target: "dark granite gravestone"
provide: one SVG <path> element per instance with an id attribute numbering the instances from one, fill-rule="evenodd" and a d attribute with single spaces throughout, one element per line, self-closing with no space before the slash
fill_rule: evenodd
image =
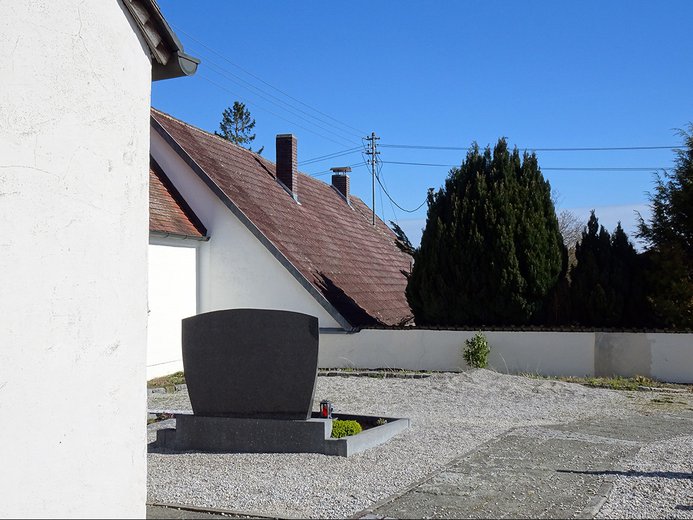
<path id="1" fill-rule="evenodd" d="M 310 418 L 317 373 L 319 335 L 317 318 L 296 312 L 256 309 L 235 309 L 205 313 L 184 319 L 182 323 L 182 345 L 185 376 L 194 415 L 201 416 L 265 419 L 291 419 L 306 420 Z"/>
<path id="2" fill-rule="evenodd" d="M 230 453 L 319 453 L 346 457 L 383 443 L 409 426 L 409 419 L 339 414 L 342 419 L 360 421 L 366 429 L 357 435 L 339 439 L 331 438 L 332 418 L 320 418 L 319 411 L 311 414 L 317 375 L 318 351 L 318 321 L 315 317 L 295 312 L 253 309 L 235 309 L 207 313 L 184 319 L 182 323 L 183 361 L 188 391 L 194 414 L 175 413 L 176 428 L 157 429 L 157 439 L 152 448 L 176 452 L 193 451 Z"/>

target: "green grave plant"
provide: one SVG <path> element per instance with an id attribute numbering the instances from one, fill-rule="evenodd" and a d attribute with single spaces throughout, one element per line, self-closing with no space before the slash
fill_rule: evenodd
<path id="1" fill-rule="evenodd" d="M 331 438 L 341 438 L 346 436 L 355 435 L 362 431 L 362 427 L 357 421 L 353 420 L 344 420 L 334 419 L 332 425 L 332 429 Z"/>

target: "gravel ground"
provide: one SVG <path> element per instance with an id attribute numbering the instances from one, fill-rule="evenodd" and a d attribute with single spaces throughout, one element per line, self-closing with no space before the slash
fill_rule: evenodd
<path id="1" fill-rule="evenodd" d="M 627 462 L 624 466 L 621 474 L 616 477 L 611 495 L 595 518 L 693 518 L 693 435 L 679 437 L 647 446 L 640 450 L 634 459 Z"/>
<path id="2" fill-rule="evenodd" d="M 453 459 L 517 426 L 548 425 L 595 417 L 632 414 L 634 398 L 627 393 L 589 388 L 575 384 L 505 375 L 485 370 L 475 370 L 457 374 L 435 374 L 425 379 L 382 379 L 355 377 L 318 377 L 314 410 L 321 399 L 331 399 L 336 412 L 408 417 L 412 419 L 412 427 L 384 445 L 348 458 L 308 454 L 149 454 L 148 477 L 148 498 L 150 502 L 177 503 L 300 518 L 344 518 L 362 510 L 440 468 Z M 150 395 L 150 408 L 190 409 L 186 392 Z M 607 505 L 618 502 L 618 484 L 613 498 Z M 617 504 L 614 515 L 624 516 Z M 688 504 L 683 495 L 677 504 Z M 626 489 L 623 500 L 628 501 Z"/>

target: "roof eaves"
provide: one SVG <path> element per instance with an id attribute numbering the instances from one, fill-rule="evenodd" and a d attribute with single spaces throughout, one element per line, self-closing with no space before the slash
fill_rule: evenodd
<path id="1" fill-rule="evenodd" d="M 150 221 L 150 231 L 158 232 L 162 232 L 168 235 L 186 239 L 190 238 L 194 238 L 198 240 L 205 241 L 209 239 L 206 228 L 189 205 L 152 156 L 150 154 L 150 170 L 155 176 L 180 210 L 188 221 L 198 233 L 194 235 L 173 232 L 169 229 L 156 229 L 152 230 Z M 150 184 L 150 198 L 151 196 L 151 186 Z"/>
<path id="2" fill-rule="evenodd" d="M 195 241 L 204 242 L 209 241 L 210 237 L 206 235 L 202 236 L 194 235 L 187 235 L 183 234 L 164 231 L 150 230 L 150 237 L 168 238 L 172 238 L 182 240 L 191 240 Z"/>
<path id="3" fill-rule="evenodd" d="M 200 60 L 185 53 L 182 44 L 166 21 L 155 0 L 121 0 L 132 16 L 148 46 L 152 55 L 152 80 L 154 81 L 184 76 L 189 76 L 195 73 Z"/>
<path id="4" fill-rule="evenodd" d="M 277 247 L 224 192 L 211 178 L 152 115 L 151 121 L 154 128 L 158 133 L 214 193 L 246 227 L 293 276 L 311 295 L 339 324 L 345 331 L 355 331 L 354 327 L 332 304 L 289 260 Z"/>

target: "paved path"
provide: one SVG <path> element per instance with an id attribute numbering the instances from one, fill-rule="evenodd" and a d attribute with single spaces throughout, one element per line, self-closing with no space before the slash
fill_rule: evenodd
<path id="1" fill-rule="evenodd" d="M 665 413 L 641 414 L 618 420 L 610 419 L 582 421 L 547 427 L 516 428 L 449 464 L 446 468 L 412 487 L 403 493 L 385 500 L 356 516 L 366 519 L 404 518 L 593 518 L 608 495 L 615 475 L 619 474 L 621 461 L 631 457 L 647 443 L 692 433 L 693 429 L 693 413 L 689 411 L 674 415 Z"/>

